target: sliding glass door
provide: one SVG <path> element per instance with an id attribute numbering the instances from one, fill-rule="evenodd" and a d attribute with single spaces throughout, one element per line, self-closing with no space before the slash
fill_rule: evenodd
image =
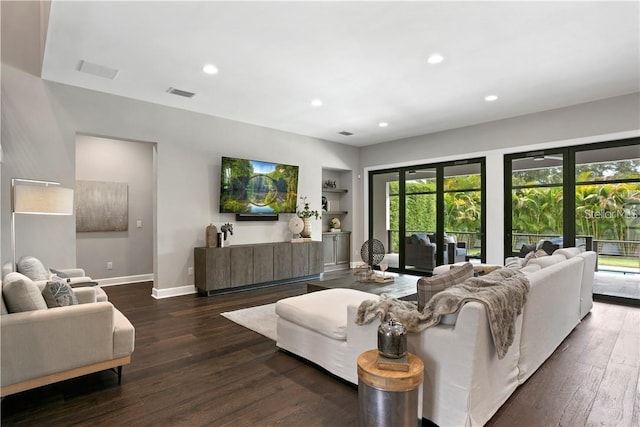
<path id="1" fill-rule="evenodd" d="M 484 260 L 484 159 L 405 167 L 391 170 L 373 171 L 369 173 L 369 236 L 384 242 L 386 251 L 385 261 L 392 270 L 428 274 L 438 265 L 474 259 Z"/>
<path id="2" fill-rule="evenodd" d="M 555 151 L 539 151 L 534 153 L 528 153 L 520 158 L 510 158 L 510 173 L 506 179 L 510 179 L 510 191 L 509 198 L 505 198 L 505 206 L 509 199 L 511 207 L 509 218 L 511 224 L 505 236 L 509 244 L 508 255 L 526 253 L 541 240 L 549 240 L 559 245 L 563 240 L 564 226 L 563 216 L 564 212 L 563 203 L 564 197 L 563 184 L 564 178 L 563 153 Z"/>
<path id="3" fill-rule="evenodd" d="M 599 253 L 594 293 L 603 295 L 640 301 L 640 138 L 625 140 L 510 155 L 505 156 L 505 201 L 510 200 L 505 206 L 505 256 L 516 255 L 522 256 L 541 240 L 549 240 L 559 247 L 575 246 L 585 250 L 593 250 Z"/>
<path id="4" fill-rule="evenodd" d="M 399 247 L 400 243 L 399 232 L 399 204 L 400 200 L 399 195 L 400 172 L 396 170 L 394 171 L 383 171 L 370 176 L 369 187 L 369 192 L 370 196 L 369 201 L 369 238 L 373 238 L 382 242 L 385 248 L 386 253 L 383 262 L 387 264 L 391 270 L 399 269 Z"/>
<path id="5" fill-rule="evenodd" d="M 404 250 L 404 269 L 424 273 L 432 272 L 437 264 L 437 255 L 436 234 L 438 218 L 437 211 L 437 169 L 432 167 L 420 167 L 404 171 L 404 229 L 402 243 Z"/>
<path id="6" fill-rule="evenodd" d="M 598 273 L 593 292 L 602 295 L 640 300 L 640 145 L 592 149 L 575 152 L 575 218 L 577 238 L 597 252 Z"/>
<path id="7" fill-rule="evenodd" d="M 484 182 L 483 163 L 473 163 L 459 164 L 444 167 L 444 237 L 447 249 L 444 263 L 458 262 L 464 259 L 483 260 L 484 255 L 483 223 L 484 213 L 483 192 Z"/>

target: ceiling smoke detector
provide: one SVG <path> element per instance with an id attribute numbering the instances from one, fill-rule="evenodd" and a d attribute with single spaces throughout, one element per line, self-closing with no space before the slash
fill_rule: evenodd
<path id="1" fill-rule="evenodd" d="M 189 98 L 194 97 L 195 93 L 178 89 L 171 87 L 167 90 L 167 93 L 184 97 Z"/>

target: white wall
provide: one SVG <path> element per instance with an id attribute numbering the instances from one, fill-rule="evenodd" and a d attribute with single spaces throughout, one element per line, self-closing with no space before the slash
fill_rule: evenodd
<path id="1" fill-rule="evenodd" d="M 3 151 L 2 183 L 1 190 L 2 218 L 2 265 L 11 261 L 11 178 L 21 178 L 61 182 L 63 187 L 75 188 L 75 150 L 66 141 L 73 141 L 75 136 L 73 126 L 60 112 L 60 107 L 50 95 L 42 81 L 39 78 L 2 63 L 2 85 L 1 89 L 2 117 L 1 135 Z M 50 268 L 62 268 L 75 266 L 75 220 L 73 216 L 16 215 L 16 256 L 31 255 L 38 257 Z"/>
<path id="2" fill-rule="evenodd" d="M 583 144 L 631 137 L 640 135 L 640 92 L 579 105 L 482 124 L 370 146 L 361 148 L 361 173 L 364 177 L 368 171 L 391 167 L 430 163 L 476 157 L 486 156 L 487 184 L 487 263 L 502 263 L 504 258 L 503 241 L 503 154 L 547 148 Z M 364 183 L 363 198 L 358 202 L 362 206 L 367 206 L 367 183 Z"/>
<path id="3" fill-rule="evenodd" d="M 157 143 L 157 233 L 156 288 L 161 289 L 193 285 L 193 276 L 188 275 L 188 267 L 193 266 L 193 247 L 204 245 L 205 226 L 211 223 L 219 226 L 226 222 L 234 222 L 234 233 L 231 242 L 236 244 L 283 241 L 289 237 L 287 226 L 288 216 L 282 214 L 279 222 L 235 222 L 235 215 L 218 213 L 220 160 L 223 155 L 287 163 L 300 166 L 299 194 L 308 196 L 314 208 L 320 209 L 322 174 L 322 166 L 354 170 L 358 168 L 358 152 L 356 148 L 251 125 L 54 83 L 45 83 L 51 96 L 59 103 L 59 107 L 71 120 L 75 132 L 128 140 L 153 141 Z M 73 139 L 58 142 L 61 147 L 73 147 Z M 319 226 L 314 229 L 313 239 L 321 240 L 321 230 Z"/>
<path id="4" fill-rule="evenodd" d="M 154 163 L 154 145 L 151 143 L 117 140 L 84 135 L 78 135 L 76 139 L 76 180 L 82 180 L 126 183 L 128 188 L 128 230 L 120 232 L 76 232 L 77 266 L 84 268 L 89 276 L 95 279 L 149 275 L 153 273 L 153 249 L 154 235 L 153 220 L 154 216 L 153 193 L 155 188 Z M 113 267 L 110 271 L 107 266 L 109 261 Z M 141 222 L 140 228 L 137 221 Z"/>

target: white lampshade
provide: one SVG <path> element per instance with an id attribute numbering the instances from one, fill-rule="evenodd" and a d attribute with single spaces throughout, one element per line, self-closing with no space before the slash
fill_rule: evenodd
<path id="1" fill-rule="evenodd" d="M 72 215 L 74 207 L 73 198 L 73 189 L 56 186 L 17 185 L 16 185 L 14 186 L 14 212 L 22 214 L 70 215 Z"/>

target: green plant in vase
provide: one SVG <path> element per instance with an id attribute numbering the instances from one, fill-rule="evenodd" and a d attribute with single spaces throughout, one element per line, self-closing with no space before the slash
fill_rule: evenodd
<path id="1" fill-rule="evenodd" d="M 303 200 L 303 208 L 297 210 L 297 215 L 302 218 L 304 223 L 304 227 L 300 234 L 305 238 L 310 238 L 312 232 L 310 219 L 314 216 L 316 220 L 322 218 L 317 210 L 311 210 L 309 204 L 306 197 L 300 197 L 301 200 Z"/>

